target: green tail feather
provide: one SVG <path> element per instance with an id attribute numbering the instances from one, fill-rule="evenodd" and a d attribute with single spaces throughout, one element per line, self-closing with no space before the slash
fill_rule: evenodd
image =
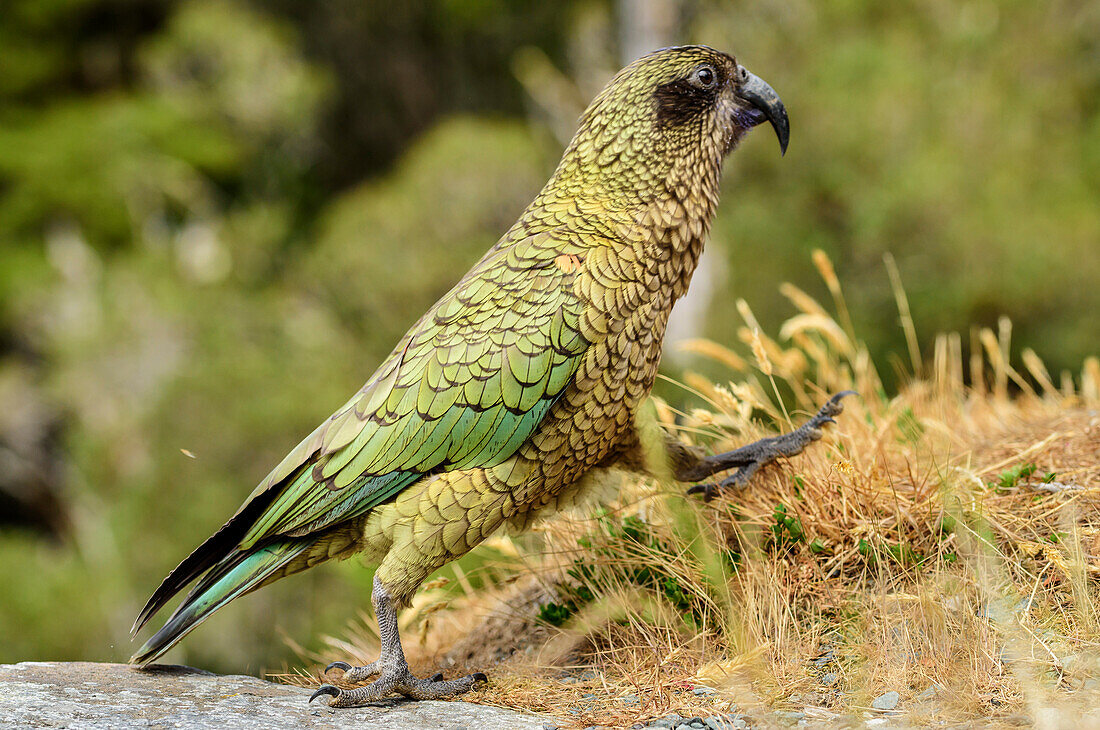
<path id="1" fill-rule="evenodd" d="M 220 566 L 214 567 L 198 584 L 157 633 L 149 639 L 129 661 L 133 665 L 144 667 L 167 651 L 217 610 L 232 600 L 257 587 L 309 547 L 314 540 L 300 539 L 272 543 L 249 554 L 229 559 Z"/>

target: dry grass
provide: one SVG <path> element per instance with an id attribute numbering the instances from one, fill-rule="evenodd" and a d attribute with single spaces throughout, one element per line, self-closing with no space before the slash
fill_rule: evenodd
<path id="1" fill-rule="evenodd" d="M 654 416 L 689 440 L 723 450 L 797 423 L 829 394 L 850 388 L 859 391 L 823 442 L 790 461 L 768 468 L 746 489 L 706 505 L 683 494 L 683 487 L 666 479 L 626 478 L 617 500 L 603 508 L 561 515 L 522 540 L 496 539 L 515 559 L 486 573 L 518 580 L 441 603 L 443 588 L 423 592 L 406 628 L 423 666 L 442 661 L 460 668 L 508 656 L 492 670 L 493 683 L 469 700 L 547 713 L 566 726 L 627 726 L 675 711 L 689 717 L 739 708 L 767 727 L 784 708 L 836 725 L 867 717 L 874 696 L 891 689 L 902 694 L 898 710 L 920 725 L 971 721 L 1081 728 L 1100 695 L 1100 616 L 1096 581 L 1100 570 L 1100 363 L 1090 358 L 1079 377 L 1062 374 L 1057 384 L 1034 353 L 1025 350 L 1018 370 L 1009 358 L 1011 325 L 972 333 L 968 360 L 958 335 L 939 336 L 930 360 L 924 361 L 896 272 L 890 267 L 908 344 L 906 384 L 895 397 L 886 396 L 874 364 L 852 329 L 839 283 L 829 261 L 819 252 L 814 259 L 834 299 L 828 309 L 790 284 L 781 289 L 797 310 L 774 340 L 762 331 L 747 304 L 739 301 L 746 352 L 740 355 L 711 342 L 690 343 L 690 350 L 730 368 L 733 382 L 723 386 L 689 373 L 682 384 L 703 408 L 682 414 L 657 401 Z M 337 652 L 367 659 L 376 651 L 373 635 L 366 631 L 333 645 Z M 702 698 L 689 691 L 699 683 L 720 689 Z M 569 684 L 561 677 L 582 668 L 596 670 Z"/>

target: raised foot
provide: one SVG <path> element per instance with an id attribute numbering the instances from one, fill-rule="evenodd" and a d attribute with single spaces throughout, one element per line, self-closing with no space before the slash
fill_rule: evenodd
<path id="1" fill-rule="evenodd" d="M 737 469 L 734 473 L 717 484 L 709 483 L 695 485 L 687 490 L 688 494 L 702 494 L 705 502 L 713 499 L 721 490 L 744 486 L 760 468 L 781 457 L 790 457 L 800 453 L 810 444 L 822 438 L 824 426 L 835 423 L 835 417 L 843 412 L 842 398 L 857 393 L 851 390 L 846 390 L 831 397 L 812 418 L 793 431 L 777 436 L 762 439 L 735 450 L 707 457 L 700 466 L 698 473 L 706 476 L 729 469 Z"/>
<path id="2" fill-rule="evenodd" d="M 486 675 L 480 672 L 452 680 L 444 680 L 442 674 L 438 673 L 427 679 L 415 677 L 405 667 L 393 672 L 385 672 L 376 682 L 350 690 L 343 690 L 331 684 L 324 684 L 311 695 L 310 702 L 322 695 L 332 696 L 328 706 L 335 708 L 357 707 L 378 700 L 395 693 L 417 700 L 448 698 L 465 693 L 477 685 L 488 681 Z M 362 667 L 353 667 L 345 662 L 333 662 L 325 671 L 335 668 L 344 669 L 344 680 L 348 681 L 348 674 L 356 670 L 372 669 L 371 674 L 379 673 L 372 668 L 380 662 Z M 370 676 L 361 673 L 354 676 Z"/>

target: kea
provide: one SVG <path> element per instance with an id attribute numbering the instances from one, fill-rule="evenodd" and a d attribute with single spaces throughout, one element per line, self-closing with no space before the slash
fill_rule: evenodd
<path id="1" fill-rule="evenodd" d="M 727 54 L 701 45 L 660 49 L 623 68 L 593 100 L 549 181 L 512 227 L 406 334 L 360 391 L 285 457 L 223 526 L 171 571 L 136 618 L 134 633 L 189 583 L 195 584 L 167 621 L 129 661 L 144 668 L 228 602 L 270 583 L 329 560 L 361 555 L 376 566 L 371 597 L 379 628 L 380 657 L 364 667 L 333 661 L 348 684 L 378 678 L 350 691 L 326 684 L 316 691 L 336 707 L 358 706 L 395 693 L 418 700 L 460 695 L 486 679 L 481 672 L 454 679 L 416 677 L 409 670 L 399 636 L 397 614 L 428 576 L 504 527 L 520 529 L 572 500 L 610 468 L 646 471 L 639 414 L 657 375 L 666 325 L 674 303 L 686 294 L 717 205 L 722 161 L 752 127 L 769 121 L 784 152 L 790 135 L 786 110 L 773 89 Z M 662 433 L 671 474 L 707 496 L 744 483 L 764 464 L 800 453 L 841 410 L 841 392 L 798 429 L 714 456 Z M 719 484 L 698 485 L 713 475 L 732 470 Z"/>

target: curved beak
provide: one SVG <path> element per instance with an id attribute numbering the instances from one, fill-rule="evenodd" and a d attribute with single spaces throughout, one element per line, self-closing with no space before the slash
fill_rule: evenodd
<path id="1" fill-rule="evenodd" d="M 787 149 L 789 137 L 789 121 L 784 105 L 772 87 L 760 78 L 751 73 L 746 71 L 747 77 L 740 85 L 734 94 L 761 113 L 765 119 L 770 122 L 778 138 L 782 155 Z"/>

